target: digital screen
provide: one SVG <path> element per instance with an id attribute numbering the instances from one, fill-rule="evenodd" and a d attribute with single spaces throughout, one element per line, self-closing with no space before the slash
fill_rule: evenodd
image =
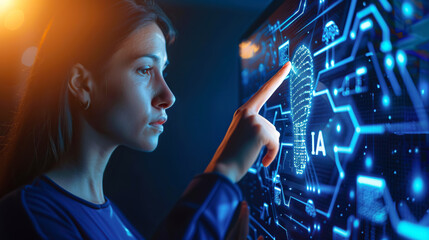
<path id="1" fill-rule="evenodd" d="M 266 151 L 261 152 L 257 160 L 239 184 L 250 207 L 249 239 L 256 239 L 260 236 L 271 239 L 429 239 L 429 29 L 429 1 L 420 0 L 394 1 L 322 0 L 318 1 L 294 0 L 281 3 L 273 3 L 270 10 L 245 35 L 239 44 L 241 65 L 240 96 L 241 103 L 245 102 L 272 76 L 289 60 L 292 64 L 292 69 L 285 81 L 261 109 L 260 114 L 273 124 L 281 134 L 278 155 L 269 167 L 263 167 L 261 161 Z"/>

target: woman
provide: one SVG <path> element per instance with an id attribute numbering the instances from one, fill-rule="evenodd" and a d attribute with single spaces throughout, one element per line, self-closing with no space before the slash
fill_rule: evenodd
<path id="1" fill-rule="evenodd" d="M 142 238 L 114 205 L 103 194 L 103 173 L 111 154 L 120 144 L 142 151 L 153 151 L 163 130 L 162 124 L 167 120 L 166 110 L 174 104 L 175 98 L 162 76 L 167 63 L 166 44 L 174 41 L 174 30 L 168 18 L 155 4 L 131 0 L 74 0 L 61 2 L 42 39 L 37 57 L 28 81 L 25 93 L 6 141 L 0 164 L 0 232 L 4 237 L 41 239 L 105 239 Z M 242 199 L 240 191 L 234 183 L 241 179 L 256 159 L 262 147 L 266 146 L 268 151 L 262 162 L 267 167 L 277 154 L 279 134 L 273 125 L 258 115 L 258 111 L 289 73 L 291 64 L 287 64 L 236 112 L 224 139 L 204 173 L 196 177 L 155 234 L 155 239 L 245 239 L 247 234 L 248 210 L 245 201 L 238 207 Z"/>

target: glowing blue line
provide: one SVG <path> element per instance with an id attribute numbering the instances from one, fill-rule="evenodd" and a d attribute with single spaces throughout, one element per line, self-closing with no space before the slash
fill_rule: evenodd
<path id="1" fill-rule="evenodd" d="M 399 234 L 410 239 L 414 239 L 421 240 L 426 239 L 429 235 L 429 227 L 427 227 L 419 225 L 406 221 L 400 221 L 397 226 L 397 230 L 398 234 Z"/>
<path id="2" fill-rule="evenodd" d="M 407 71 L 406 67 L 398 64 L 399 65 L 399 69 L 404 82 L 407 90 L 414 106 L 417 115 L 422 125 L 426 128 L 428 124 L 428 119 L 426 114 L 424 105 L 420 98 L 419 99 L 419 94 L 408 71 Z"/>
<path id="3" fill-rule="evenodd" d="M 351 31 L 352 32 L 356 33 L 357 31 L 358 24 L 361 19 L 372 13 L 379 24 L 382 30 L 382 42 L 380 46 L 380 51 L 385 52 L 391 51 L 392 47 L 391 43 L 390 42 L 390 33 L 388 25 L 386 23 L 378 10 L 373 3 L 371 5 L 358 12 L 356 15 L 356 20 L 355 18 L 354 24 Z"/>
<path id="4" fill-rule="evenodd" d="M 257 224 L 261 229 L 265 231 L 265 233 L 273 239 L 274 239 L 276 238 L 272 236 L 259 222 L 255 220 L 253 216 L 249 215 L 250 220 Z"/>
<path id="5" fill-rule="evenodd" d="M 315 57 L 331 48 L 332 48 L 341 43 L 345 41 L 347 38 L 351 23 L 352 19 L 356 4 L 357 1 L 356 0 L 352 0 L 347 17 L 347 19 L 344 31 L 342 36 L 323 48 L 314 53 L 313 57 L 314 56 Z"/>
<path id="6" fill-rule="evenodd" d="M 275 29 L 272 30 L 272 32 L 277 31 L 275 30 L 279 29 L 285 24 L 299 12 L 301 8 L 302 0 L 301 0 L 297 10 L 287 19 Z M 292 22 L 296 20 L 295 18 L 293 21 L 292 19 Z"/>
<path id="7" fill-rule="evenodd" d="M 379 125 L 372 125 L 360 126 L 360 133 L 363 134 L 383 134 L 385 131 L 385 126 L 381 124 L 377 124 Z"/>
<path id="8" fill-rule="evenodd" d="M 268 108 L 266 108 L 266 112 L 268 110 L 272 110 L 277 108 L 281 109 L 280 110 L 281 115 L 286 115 L 291 113 L 291 111 L 283 111 L 282 109 L 282 105 L 280 104 L 276 105 Z"/>
<path id="9" fill-rule="evenodd" d="M 367 46 L 369 50 L 372 54 L 371 55 L 372 62 L 374 66 L 376 74 L 380 84 L 382 91 L 384 95 L 387 95 L 389 91 L 384 78 L 383 74 L 381 73 L 380 66 L 378 62 L 378 60 L 375 54 L 375 50 L 373 44 L 370 42 L 368 42 Z"/>
<path id="10" fill-rule="evenodd" d="M 281 33 L 283 31 L 289 26 L 296 20 L 305 12 L 306 4 L 306 0 L 304 2 L 304 5 L 301 13 L 294 19 L 290 22 L 284 27 L 281 30 L 282 25 L 286 23 L 286 22 L 287 21 L 283 22 L 283 24 L 279 26 L 280 30 Z M 301 6 L 301 2 L 300 1 L 300 5 L 299 7 Z"/>
<path id="11" fill-rule="evenodd" d="M 358 175 L 357 179 L 357 183 L 363 185 L 367 185 L 375 187 L 380 188 L 380 189 L 384 187 L 385 183 L 384 179 L 372 177 L 366 176 Z"/>
<path id="12" fill-rule="evenodd" d="M 383 7 L 386 11 L 390 12 L 392 11 L 392 7 L 388 1 L 386 0 L 379 0 L 379 1 Z"/>
<path id="13" fill-rule="evenodd" d="M 350 236 L 350 232 L 347 231 L 347 232 L 342 229 L 335 226 L 333 228 L 333 232 L 338 234 L 346 238 L 348 238 Z"/>
<path id="14" fill-rule="evenodd" d="M 331 10 L 335 7 L 344 0 L 339 0 L 341 1 L 338 1 L 333 4 L 328 8 L 316 17 L 302 28 L 297 32 L 299 32 L 306 28 L 308 26 L 320 17 L 322 16 Z"/>
<path id="15" fill-rule="evenodd" d="M 253 168 L 249 168 L 248 172 L 254 174 L 258 173 L 257 172 L 257 170 Z"/>
<path id="16" fill-rule="evenodd" d="M 360 28 L 363 31 L 369 30 L 368 29 L 372 28 L 373 24 L 371 20 L 372 19 L 368 19 L 364 20 L 362 23 L 361 21 Z"/>

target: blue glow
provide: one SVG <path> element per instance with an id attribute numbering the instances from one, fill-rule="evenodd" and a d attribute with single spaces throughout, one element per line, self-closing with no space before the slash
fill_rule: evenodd
<path id="1" fill-rule="evenodd" d="M 372 20 L 371 19 L 367 19 L 363 21 L 362 22 L 360 25 L 360 29 L 363 31 L 365 31 L 371 28 L 372 28 L 373 24 Z"/>
<path id="2" fill-rule="evenodd" d="M 334 91 L 334 95 L 337 96 L 338 92 L 338 91 L 335 87 Z"/>
<path id="3" fill-rule="evenodd" d="M 339 124 L 337 124 L 336 128 L 337 132 L 340 132 L 341 130 L 341 125 Z"/>
<path id="4" fill-rule="evenodd" d="M 387 107 L 388 106 L 390 105 L 390 100 L 389 96 L 385 95 L 384 95 L 382 99 L 383 106 Z"/>
<path id="5" fill-rule="evenodd" d="M 355 32 L 352 31 L 350 34 L 350 38 L 354 40 L 356 36 Z"/>
<path id="6" fill-rule="evenodd" d="M 355 193 L 354 190 L 351 190 L 349 193 L 349 197 L 352 201 L 355 197 Z"/>
<path id="7" fill-rule="evenodd" d="M 413 186 L 413 190 L 415 194 L 419 194 L 423 191 L 424 187 L 424 183 L 421 177 L 416 177 L 413 181 L 412 188 Z"/>
<path id="8" fill-rule="evenodd" d="M 357 219 L 356 218 L 353 222 L 353 224 L 354 228 L 358 228 L 359 226 L 359 220 Z"/>
<path id="9" fill-rule="evenodd" d="M 256 172 L 258 171 L 254 168 L 249 168 L 248 172 L 254 174 L 258 173 Z"/>
<path id="10" fill-rule="evenodd" d="M 365 165 L 367 169 L 370 169 L 372 167 L 373 161 L 372 163 L 372 158 L 369 156 L 367 156 L 365 160 Z"/>
<path id="11" fill-rule="evenodd" d="M 367 68 L 365 67 L 361 67 L 357 69 L 356 68 L 356 73 L 359 77 L 360 76 L 367 73 Z"/>
<path id="12" fill-rule="evenodd" d="M 384 187 L 384 181 L 383 179 L 366 176 L 361 176 L 360 174 L 357 178 L 357 183 L 363 185 L 367 185 L 376 187 L 380 188 Z"/>
<path id="13" fill-rule="evenodd" d="M 390 70 L 392 70 L 394 67 L 394 61 L 392 55 L 388 54 L 387 54 L 385 58 L 385 67 Z"/>
<path id="14" fill-rule="evenodd" d="M 405 66 L 407 61 L 407 57 L 406 53 L 402 50 L 398 50 L 396 54 L 396 59 L 398 63 L 398 65 L 403 66 Z"/>
<path id="15" fill-rule="evenodd" d="M 407 1 L 405 1 L 402 5 L 402 12 L 404 16 L 404 17 L 409 18 L 411 18 L 413 15 L 413 11 L 414 13 L 413 7 L 411 3 Z"/>
<path id="16" fill-rule="evenodd" d="M 335 61 L 333 60 L 331 60 L 331 66 L 334 66 L 335 65 Z"/>
<path id="17" fill-rule="evenodd" d="M 413 239 L 427 239 L 427 236 L 429 236 L 429 228 L 426 226 L 421 226 L 410 222 L 404 221 L 400 221 L 397 226 L 397 230 L 399 234 L 408 238 Z"/>

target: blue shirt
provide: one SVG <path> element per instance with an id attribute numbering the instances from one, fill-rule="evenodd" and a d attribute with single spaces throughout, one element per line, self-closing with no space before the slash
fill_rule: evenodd
<path id="1" fill-rule="evenodd" d="M 94 204 L 78 197 L 67 191 L 45 176 L 41 176 L 32 183 L 21 188 L 4 197 L 0 202 L 0 233 L 2 237 L 18 239 L 144 239 L 127 220 L 116 206 L 107 197 L 104 204 Z M 230 223 L 237 216 L 236 209 L 242 198 L 239 188 L 222 175 L 212 173 L 196 176 L 168 216 L 160 226 L 155 234 L 154 239 L 223 239 L 228 231 Z"/>

